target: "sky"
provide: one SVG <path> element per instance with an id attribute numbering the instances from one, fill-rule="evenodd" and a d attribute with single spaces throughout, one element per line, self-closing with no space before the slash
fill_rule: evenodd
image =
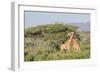
<path id="1" fill-rule="evenodd" d="M 63 23 L 67 24 L 68 23 L 86 23 L 90 22 L 90 14 L 87 14 L 83 13 L 85 14 L 81 13 L 82 14 L 78 13 L 64 13 L 50 12 L 40 12 L 36 11 L 38 12 L 34 11 L 24 11 L 24 16 L 25 22 L 24 20 L 25 24 L 25 27 L 27 27 L 39 25 L 53 23 Z M 82 25 L 84 24 L 79 24 Z M 85 24 L 84 25 L 85 27 Z M 87 25 L 86 26 L 87 28 Z"/>

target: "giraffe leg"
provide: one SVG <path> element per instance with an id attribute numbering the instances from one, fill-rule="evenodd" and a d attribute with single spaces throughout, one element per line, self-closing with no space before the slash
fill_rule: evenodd
<path id="1" fill-rule="evenodd" d="M 70 52 L 70 48 L 69 44 L 67 48 L 68 52 Z"/>
<path id="2" fill-rule="evenodd" d="M 61 51 L 63 51 L 63 47 L 61 47 Z"/>
<path id="3" fill-rule="evenodd" d="M 80 52 L 80 48 L 78 47 L 76 47 L 76 52 Z"/>
<path id="4" fill-rule="evenodd" d="M 76 51 L 75 44 L 73 44 L 73 51 Z"/>
<path id="5" fill-rule="evenodd" d="M 64 45 L 62 44 L 60 48 L 62 53 L 64 50 Z"/>
<path id="6" fill-rule="evenodd" d="M 79 53 L 81 51 L 79 46 L 78 51 Z"/>

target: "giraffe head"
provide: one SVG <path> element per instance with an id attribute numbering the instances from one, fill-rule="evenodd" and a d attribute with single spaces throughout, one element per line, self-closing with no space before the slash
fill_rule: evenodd
<path id="1" fill-rule="evenodd" d="M 74 35 L 74 32 L 70 32 L 69 31 L 68 36 L 70 36 Z"/>
<path id="2" fill-rule="evenodd" d="M 71 35 L 74 35 L 76 33 L 72 32 L 71 31 Z"/>

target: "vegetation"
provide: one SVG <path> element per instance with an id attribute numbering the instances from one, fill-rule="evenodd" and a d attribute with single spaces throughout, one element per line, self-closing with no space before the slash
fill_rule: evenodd
<path id="1" fill-rule="evenodd" d="M 40 25 L 33 27 L 25 28 L 24 39 L 25 39 L 24 44 L 24 61 L 40 61 L 53 60 L 57 60 L 72 59 L 85 59 L 90 58 L 90 32 L 86 32 L 80 31 L 79 32 L 78 27 L 71 25 L 66 25 L 62 23 L 61 24 L 57 23 L 54 24 Z M 61 52 L 60 49 L 60 47 L 59 46 L 68 39 L 68 32 L 72 32 L 71 31 L 75 32 L 75 34 L 77 37 L 80 43 L 81 47 L 81 52 L 74 52 L 71 48 L 71 51 L 70 52 L 66 50 L 66 51 Z"/>

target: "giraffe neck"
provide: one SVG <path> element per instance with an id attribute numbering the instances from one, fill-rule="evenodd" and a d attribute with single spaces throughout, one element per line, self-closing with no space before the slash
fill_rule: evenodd
<path id="1" fill-rule="evenodd" d="M 69 39 L 67 39 L 69 40 L 65 42 L 65 44 L 70 43 L 72 41 L 73 37 L 73 35 L 71 35 Z"/>

